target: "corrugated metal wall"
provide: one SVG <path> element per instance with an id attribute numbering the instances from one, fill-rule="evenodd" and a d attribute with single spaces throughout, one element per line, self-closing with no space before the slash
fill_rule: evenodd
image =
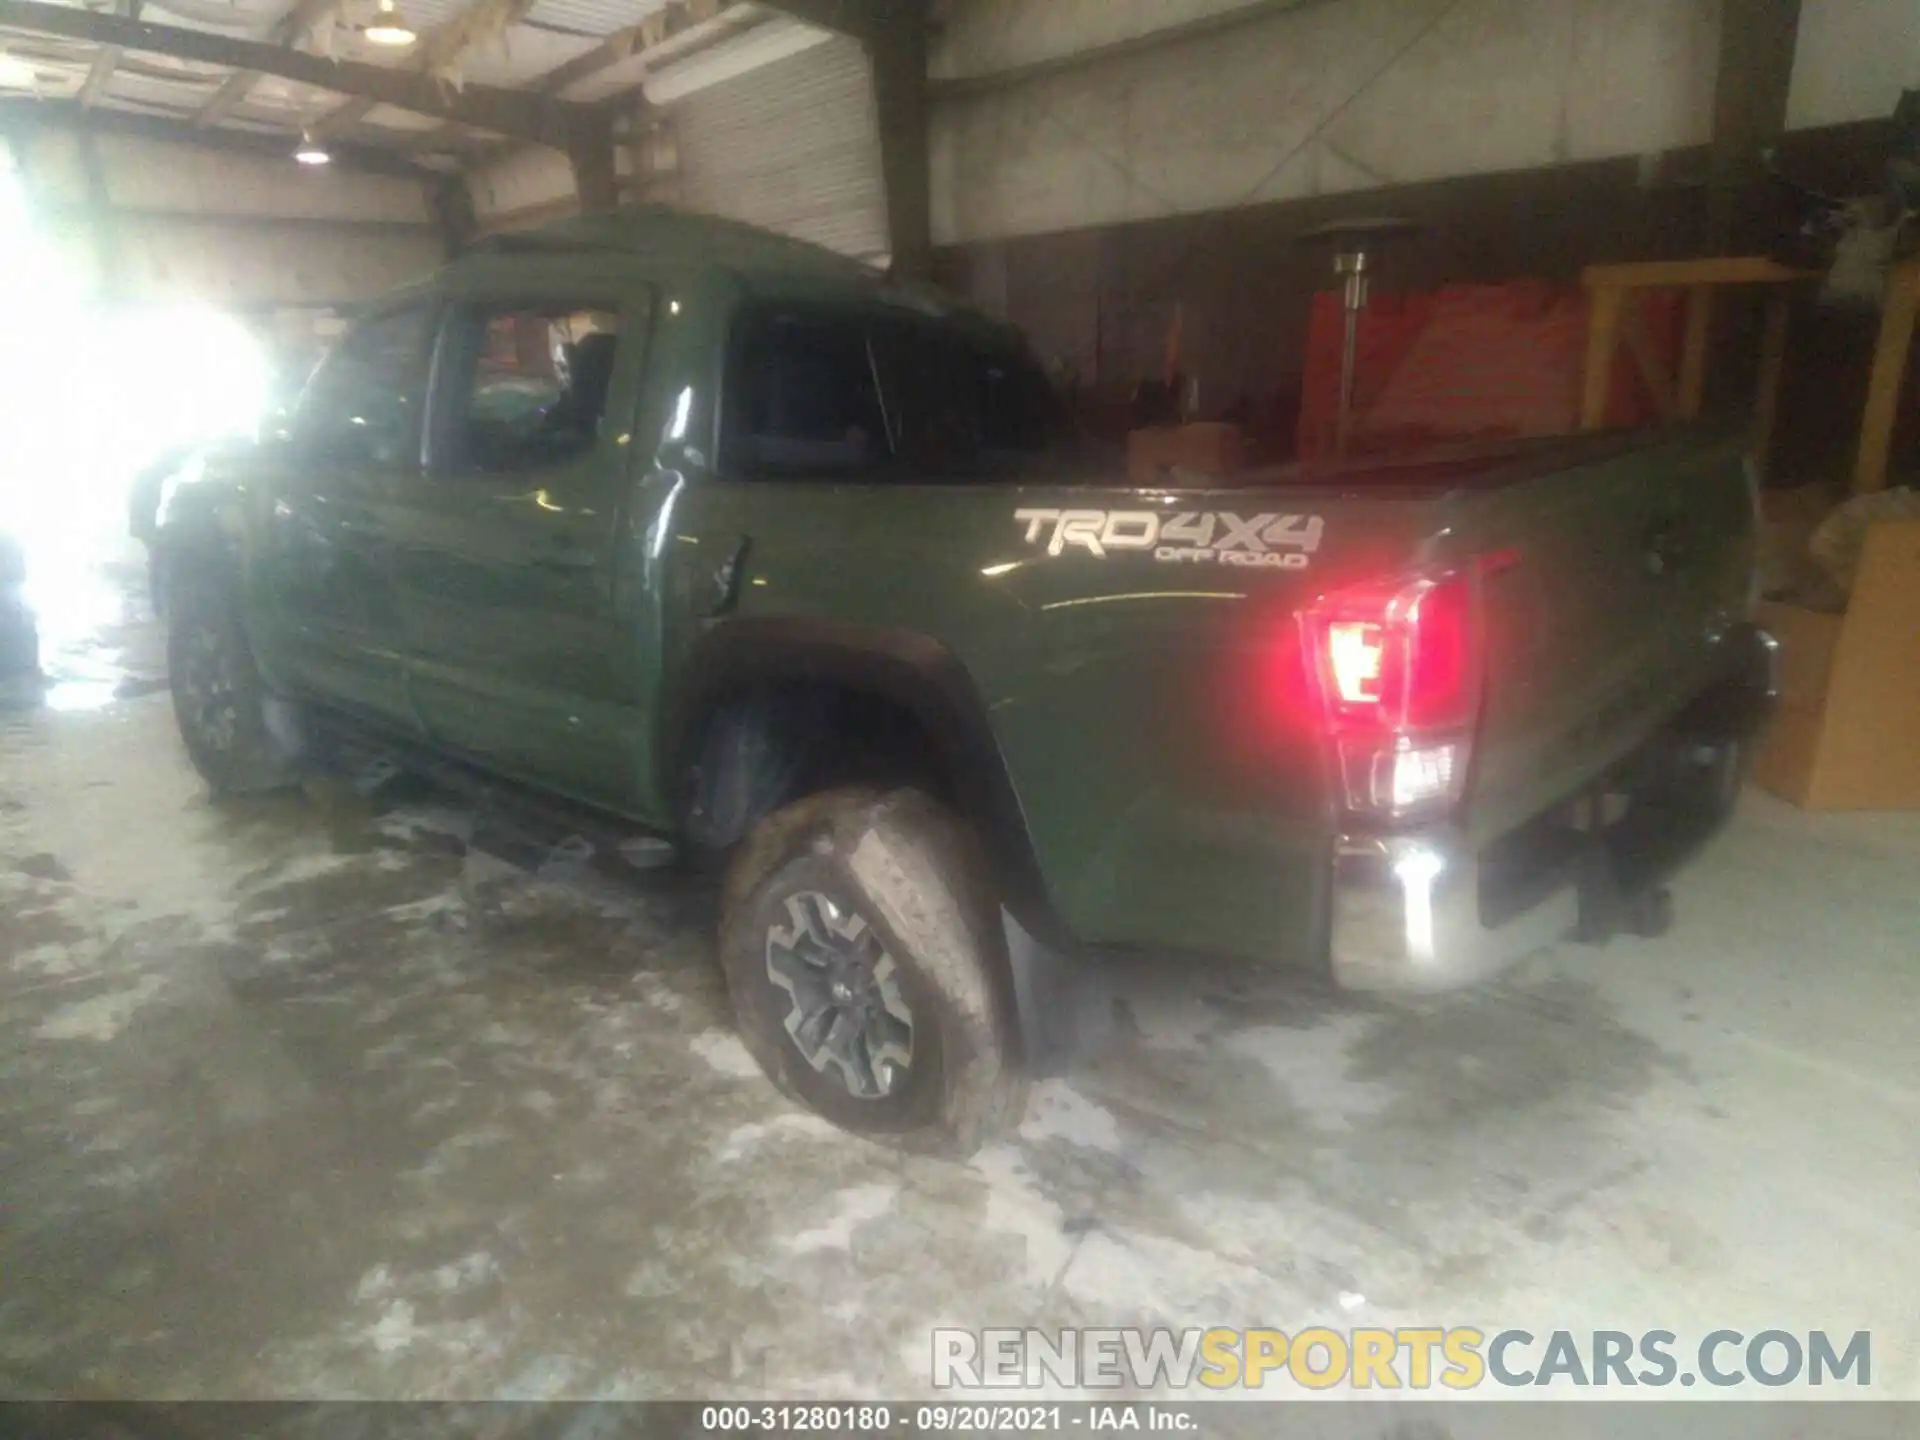
<path id="1" fill-rule="evenodd" d="M 680 195 L 686 208 L 751 223 L 867 260 L 883 257 L 887 249 L 886 211 L 870 67 L 859 42 L 838 36 L 803 53 L 692 95 L 672 109 L 678 144 Z"/>
<path id="2" fill-rule="evenodd" d="M 987 241 L 1437 181 L 1666 152 L 1706 143 L 1711 132 L 1722 0 L 1359 0 L 1283 6 L 1276 0 L 969 0 L 952 6 L 930 62 L 935 81 L 991 78 L 1206 17 L 1241 14 L 1241 23 L 1097 62 L 1030 75 L 1023 83 L 935 93 L 931 143 L 935 239 L 943 245 Z M 1882 118 L 1920 73 L 1920 5 L 1914 0 L 1820 0 L 1803 6 L 1789 107 L 1790 128 Z"/>
<path id="3" fill-rule="evenodd" d="M 336 306 L 360 301 L 434 270 L 443 258 L 443 241 L 429 219 L 423 185 L 414 180 L 333 169 L 315 173 L 286 160 L 108 134 L 87 143 L 70 131 L 50 129 L 18 136 L 14 146 L 31 201 L 70 262 L 104 293 L 131 300 L 189 300 L 248 309 Z"/>
<path id="4" fill-rule="evenodd" d="M 107 252 L 118 265 L 116 293 L 136 299 L 189 299 L 208 304 L 249 309 L 295 306 L 341 306 L 363 301 L 429 274 L 443 262 L 444 250 L 437 234 L 428 228 L 362 227 L 344 223 L 264 221 L 138 215 L 121 217 L 115 224 Z"/>

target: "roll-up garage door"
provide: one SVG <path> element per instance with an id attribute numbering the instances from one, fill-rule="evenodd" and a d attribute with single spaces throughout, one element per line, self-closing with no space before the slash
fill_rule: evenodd
<path id="1" fill-rule="evenodd" d="M 885 200 L 869 62 L 859 42 L 839 36 L 806 50 L 689 96 L 672 108 L 679 152 L 682 200 L 687 208 L 743 221 L 864 259 L 882 258 L 887 250 Z"/>

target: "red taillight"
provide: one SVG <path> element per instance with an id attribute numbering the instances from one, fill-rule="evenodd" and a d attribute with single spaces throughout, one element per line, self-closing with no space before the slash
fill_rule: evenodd
<path id="1" fill-rule="evenodd" d="M 1417 729 L 1463 726 L 1472 723 L 1477 707 L 1474 626 L 1474 587 L 1466 575 L 1455 575 L 1426 589 L 1414 603 L 1409 618 L 1412 634 L 1408 658 L 1405 725 Z"/>
<path id="2" fill-rule="evenodd" d="M 1334 692 L 1343 706 L 1377 705 L 1380 701 L 1380 683 L 1385 664 L 1385 629 L 1379 624 L 1361 620 L 1335 620 L 1328 623 L 1327 652 Z"/>
<path id="3" fill-rule="evenodd" d="M 1473 585 L 1468 575 L 1452 575 L 1437 581 L 1421 579 L 1402 586 L 1366 587 L 1326 597 L 1308 614 L 1309 642 L 1321 660 L 1322 678 L 1335 721 L 1400 729 L 1454 726 L 1471 722 L 1474 704 L 1475 660 Z"/>
<path id="4" fill-rule="evenodd" d="M 1456 802 L 1462 790 L 1480 691 L 1478 595 L 1472 571 L 1393 584 L 1362 587 L 1329 595 L 1302 617 L 1306 643 L 1315 665 L 1334 738 L 1349 807 L 1395 817 Z"/>

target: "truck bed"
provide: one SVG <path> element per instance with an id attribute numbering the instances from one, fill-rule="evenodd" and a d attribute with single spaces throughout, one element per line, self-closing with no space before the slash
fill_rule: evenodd
<path id="1" fill-rule="evenodd" d="M 1227 890 L 1244 910 L 1251 876 L 1313 869 L 1305 853 L 1326 842 L 1333 807 L 1324 719 L 1300 645 L 1299 615 L 1351 587 L 1416 574 L 1478 573 L 1484 613 L 1484 693 L 1455 824 L 1469 844 L 1491 843 L 1579 792 L 1676 715 L 1717 673 L 1717 640 L 1747 613 L 1755 536 L 1740 436 L 1711 425 L 1450 447 L 1402 458 L 1272 468 L 1220 485 L 1133 488 L 1022 486 L 1005 498 L 1002 541 L 968 549 L 967 572 L 991 575 L 988 595 L 1014 603 L 1026 658 L 1017 677 L 983 653 L 978 669 L 1005 728 L 1017 783 L 1033 797 L 1039 839 L 1054 846 L 1069 912 L 1165 940 L 1217 933 Z M 1093 550 L 1033 515 L 1072 517 L 1131 544 L 1157 513 L 1161 531 L 1256 526 L 1276 542 L 1259 557 L 1188 546 Z M 1312 903 L 1305 891 L 1272 894 L 1276 911 Z"/>
<path id="2" fill-rule="evenodd" d="M 1390 494 L 1396 497 L 1420 498 L 1455 490 L 1486 491 L 1525 483 L 1551 473 L 1598 464 L 1620 456 L 1681 446 L 1713 445 L 1731 433 L 1722 422 L 1703 423 L 1530 438 L 1508 438 L 1426 447 L 1401 454 L 1357 456 L 1343 461 L 1319 460 L 1248 468 L 1227 482 L 1189 472 L 1169 472 L 1168 483 L 1175 488 L 1242 490 L 1270 488 L 1294 492 Z"/>

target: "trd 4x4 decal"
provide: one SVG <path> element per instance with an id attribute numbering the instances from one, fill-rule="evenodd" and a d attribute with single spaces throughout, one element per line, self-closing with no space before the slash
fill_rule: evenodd
<path id="1" fill-rule="evenodd" d="M 1026 543 L 1046 545 L 1048 555 L 1060 556 L 1069 548 L 1080 548 L 1101 559 L 1110 553 L 1150 551 L 1158 563 L 1238 566 L 1304 570 L 1320 547 L 1325 529 L 1322 517 L 1263 513 L 1246 519 L 1231 512 L 1183 512 L 1021 509 L 1014 518 L 1026 527 Z"/>

